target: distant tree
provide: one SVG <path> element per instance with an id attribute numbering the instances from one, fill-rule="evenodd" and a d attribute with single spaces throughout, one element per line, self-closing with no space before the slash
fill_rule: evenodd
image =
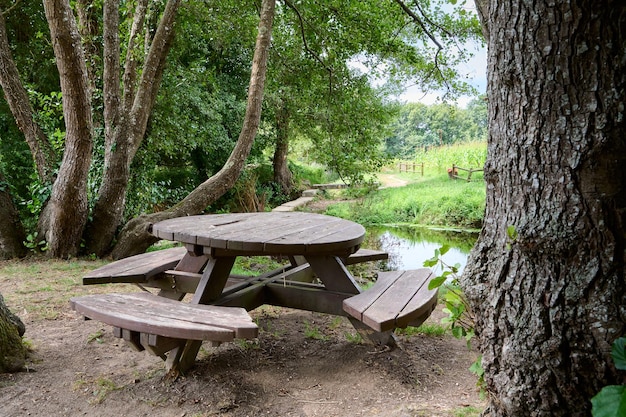
<path id="1" fill-rule="evenodd" d="M 487 195 L 484 226 L 464 273 L 464 287 L 474 310 L 489 403 L 485 416 L 590 416 L 591 399 L 605 384 L 621 382 L 610 356 L 612 341 L 626 333 L 626 279 L 625 275 L 626 221 L 626 147 L 624 105 L 626 82 L 626 4 L 618 1 L 538 2 L 521 0 L 510 2 L 487 0 L 477 2 L 488 37 L 488 90 L 489 124 L 488 159 L 485 168 Z"/>

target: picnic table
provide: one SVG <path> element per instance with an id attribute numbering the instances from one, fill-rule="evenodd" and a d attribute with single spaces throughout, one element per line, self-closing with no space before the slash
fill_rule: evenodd
<path id="1" fill-rule="evenodd" d="M 348 317 L 357 330 L 376 344 L 394 344 L 392 332 L 395 328 L 420 324 L 430 315 L 436 303 L 436 290 L 428 290 L 428 282 L 432 277 L 430 269 L 381 272 L 377 281 L 370 289 L 363 291 L 345 266 L 355 263 L 387 258 L 387 253 L 359 248 L 365 237 L 365 229 L 357 223 L 330 216 L 300 212 L 265 212 L 189 216 L 162 221 L 151 226 L 151 231 L 156 237 L 182 243 L 183 247 L 143 254 L 117 261 L 99 268 L 83 278 L 83 284 L 131 282 L 160 289 L 158 294 L 99 294 L 73 298 L 70 305 L 85 316 L 113 325 L 116 335 L 123 338 L 139 350 L 147 350 L 164 358 L 169 372 L 182 372 L 192 366 L 203 340 L 219 343 L 239 338 L 257 338 L 258 330 L 247 312 L 265 304 L 294 308 Z M 239 277 L 231 274 L 236 258 L 243 256 L 263 256 L 288 257 L 289 264 L 277 270 L 251 277 Z M 181 302 L 188 293 L 193 294 L 189 302 Z"/>

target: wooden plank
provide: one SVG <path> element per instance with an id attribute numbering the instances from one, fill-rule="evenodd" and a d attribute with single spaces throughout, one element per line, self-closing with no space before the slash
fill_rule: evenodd
<path id="1" fill-rule="evenodd" d="M 186 243 L 210 247 L 214 250 L 227 250 L 246 254 L 255 253 L 292 255 L 303 253 L 303 249 L 310 253 L 331 253 L 336 249 L 346 252 L 346 256 L 356 251 L 363 239 L 365 232 L 362 226 L 340 218 L 310 213 L 293 212 L 285 213 L 269 212 L 267 213 L 241 213 L 225 215 L 195 216 L 167 220 L 153 225 L 153 233 L 159 237 L 167 237 Z"/>
<path id="2" fill-rule="evenodd" d="M 377 281 L 373 287 L 356 296 L 344 300 L 343 305 L 345 311 L 377 331 L 383 331 L 399 327 L 405 327 L 419 319 L 425 319 L 424 316 L 432 311 L 436 303 L 437 290 L 428 290 L 428 283 L 432 277 L 432 273 L 429 269 L 423 268 L 418 270 L 406 271 L 393 271 L 380 273 Z"/>
<path id="3" fill-rule="evenodd" d="M 359 263 L 374 261 L 386 260 L 389 258 L 389 254 L 383 251 L 361 248 L 358 251 L 343 259 L 345 265 L 351 265 Z"/>
<path id="4" fill-rule="evenodd" d="M 177 247 L 164 250 L 151 252 L 133 256 L 119 260 L 103 266 L 89 273 L 83 277 L 83 285 L 109 283 L 123 283 L 142 282 L 166 270 L 174 268 L 187 252 L 185 248 L 181 247 Z"/>
<path id="5" fill-rule="evenodd" d="M 146 293 L 120 294 L 101 294 L 72 298 L 70 302 L 73 309 L 86 316 L 123 329 L 181 339 L 231 341 L 234 337 L 245 338 L 253 338 L 258 336 L 258 329 L 244 309 L 203 305 L 191 305 Z"/>
<path id="6" fill-rule="evenodd" d="M 186 341 L 181 339 L 170 338 L 158 335 L 144 333 L 140 333 L 140 340 L 142 347 L 143 347 L 152 354 L 158 356 L 162 357 L 166 353 L 180 346 L 184 345 Z"/>
<path id="7" fill-rule="evenodd" d="M 339 316 L 346 316 L 347 314 L 341 307 L 343 300 L 351 296 L 351 294 L 329 291 L 320 285 L 294 282 L 287 281 L 286 283 L 275 282 L 266 285 L 266 303 L 277 306 L 285 307 L 336 315 Z"/>

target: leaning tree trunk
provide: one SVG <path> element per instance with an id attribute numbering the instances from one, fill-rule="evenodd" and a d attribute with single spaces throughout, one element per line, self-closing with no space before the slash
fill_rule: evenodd
<path id="1" fill-rule="evenodd" d="M 610 356 L 611 343 L 626 332 L 625 232 L 626 218 L 626 149 L 624 96 L 626 85 L 626 7 L 619 1 L 540 2 L 527 0 L 510 2 L 490 1 L 488 11 L 488 89 L 490 130 L 486 168 L 487 196 L 484 226 L 464 276 L 464 285 L 474 310 L 490 402 L 486 416 L 585 416 L 590 414 L 590 399 L 604 384 L 619 381 Z"/>
<path id="2" fill-rule="evenodd" d="M 39 227 L 47 239 L 49 256 L 63 258 L 75 255 L 78 251 L 88 213 L 87 192 L 87 175 L 90 164 L 93 141 L 90 93 L 84 56 L 75 18 L 68 0 L 44 0 L 44 9 L 49 26 L 58 70 L 60 75 L 60 84 L 63 97 L 63 107 L 66 130 L 65 149 L 58 175 L 53 185 L 50 199 L 41 215 Z"/>
<path id="3" fill-rule="evenodd" d="M 124 93 L 122 103 L 122 110 L 118 115 L 117 111 L 119 96 L 119 62 L 105 62 L 105 107 L 113 106 L 113 110 L 106 108 L 106 149 L 103 178 L 93 212 L 93 219 L 86 231 L 87 251 L 102 256 L 108 252 L 122 219 L 130 173 L 130 165 L 144 137 L 149 116 L 154 105 L 163 74 L 166 58 L 174 36 L 174 24 L 181 0 L 169 0 L 150 46 L 137 88 L 135 88 L 136 64 L 132 59 L 140 31 L 146 13 L 145 9 L 137 10 L 136 16 L 143 15 L 134 21 L 124 79 Z M 113 39 L 111 45 L 105 49 L 112 54 L 119 54 L 119 40 Z M 115 11 L 106 15 L 116 18 Z M 106 2 L 104 6 L 108 6 L 113 2 Z M 114 23 L 116 30 L 118 25 Z"/>
<path id="4" fill-rule="evenodd" d="M 24 367 L 26 355 L 26 351 L 21 338 L 25 331 L 24 325 L 19 318 L 12 313 L 6 306 L 2 296 L 0 293 L 0 373 L 20 371 Z"/>
<path id="5" fill-rule="evenodd" d="M 233 186 L 243 169 L 257 132 L 260 120 L 268 55 L 270 44 L 275 5 L 275 0 L 263 0 L 248 92 L 248 98 L 245 116 L 241 132 L 237 142 L 229 158 L 221 170 L 198 187 L 174 207 L 166 211 L 141 216 L 132 220 L 126 224 L 112 253 L 113 258 L 117 259 L 143 252 L 157 239 L 149 233 L 149 227 L 152 223 L 170 218 L 201 213 L 208 205 L 215 201 Z"/>

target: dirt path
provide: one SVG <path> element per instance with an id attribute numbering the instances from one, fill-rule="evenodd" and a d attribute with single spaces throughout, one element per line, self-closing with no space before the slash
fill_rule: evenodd
<path id="1" fill-rule="evenodd" d="M 397 178 L 395 175 L 391 174 L 380 173 L 379 175 L 378 173 L 378 178 L 381 183 L 383 188 L 388 187 L 399 187 L 404 186 L 408 184 L 408 181 Z"/>

